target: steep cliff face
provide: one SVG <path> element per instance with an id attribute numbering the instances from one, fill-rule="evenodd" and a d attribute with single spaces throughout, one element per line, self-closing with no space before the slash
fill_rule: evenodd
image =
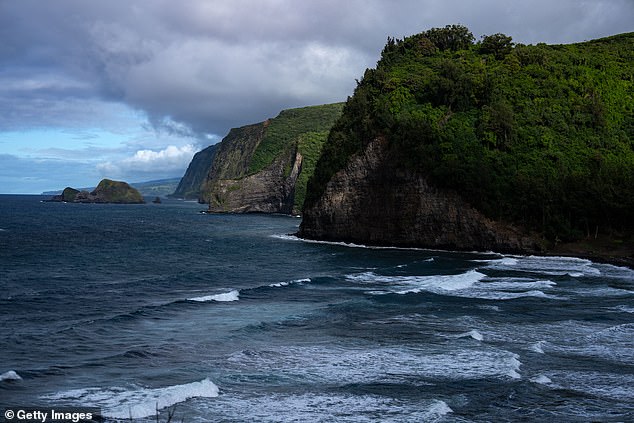
<path id="1" fill-rule="evenodd" d="M 278 116 L 261 123 L 249 125 L 233 130 L 219 143 L 205 180 L 201 188 L 201 202 L 209 204 L 209 212 L 255 213 L 299 213 L 303 205 L 307 181 L 313 170 L 330 127 L 341 113 L 342 104 L 329 104 L 282 111 Z"/>
<path id="2" fill-rule="evenodd" d="M 455 192 L 434 187 L 425 176 L 402 166 L 389 150 L 387 140 L 378 138 L 367 145 L 364 151 L 353 156 L 345 167 L 333 176 L 319 200 L 305 209 L 299 236 L 312 239 L 344 241 L 363 244 L 467 250 L 473 249 L 512 252 L 540 251 L 539 240 L 512 226 L 488 219 L 466 202 Z"/>
<path id="3" fill-rule="evenodd" d="M 216 152 L 209 166 L 209 170 L 206 175 L 201 186 L 200 201 L 210 205 L 210 211 L 219 212 L 237 212 L 244 204 L 238 205 L 233 201 L 229 203 L 226 198 L 228 192 L 230 193 L 242 187 L 236 182 L 246 176 L 251 157 L 261 141 L 268 121 L 232 129 L 226 137 L 217 145 Z"/>
<path id="4" fill-rule="evenodd" d="M 239 178 L 245 176 L 248 172 L 250 162 L 253 155 L 262 140 L 269 121 L 267 121 L 232 129 L 219 145 L 211 167 L 207 177 L 206 183 L 216 180 L 223 179 Z"/>
<path id="5" fill-rule="evenodd" d="M 212 194 L 209 203 L 209 212 L 217 212 L 251 213 L 255 212 L 266 213 L 281 213 L 290 214 L 294 212 L 294 202 L 295 188 L 302 166 L 303 157 L 297 150 L 290 150 L 287 154 L 278 157 L 272 164 L 256 174 L 237 179 L 218 179 L 213 181 L 210 190 Z"/>
<path id="6" fill-rule="evenodd" d="M 173 194 L 169 195 L 169 197 L 186 199 L 190 200 L 195 199 L 199 199 L 202 186 L 210 170 L 218 145 L 214 144 L 202 150 L 195 154 L 186 171 Z"/>

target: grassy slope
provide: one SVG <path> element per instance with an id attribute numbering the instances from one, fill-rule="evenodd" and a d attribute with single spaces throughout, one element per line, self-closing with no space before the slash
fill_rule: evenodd
<path id="1" fill-rule="evenodd" d="M 306 186 L 309 177 L 313 172 L 317 160 L 321 152 L 321 147 L 327 137 L 329 129 L 340 115 L 343 107 L 343 103 L 331 104 L 284 110 L 275 118 L 270 120 L 263 139 L 252 156 L 249 166 L 248 174 L 255 174 L 270 165 L 278 157 L 291 148 L 297 148 L 304 158 L 302 170 L 296 185 L 295 200 L 296 209 L 301 210 L 305 198 Z"/>

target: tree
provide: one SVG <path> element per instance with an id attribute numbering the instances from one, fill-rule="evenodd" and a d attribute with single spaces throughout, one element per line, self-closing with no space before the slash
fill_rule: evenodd
<path id="1" fill-rule="evenodd" d="M 437 46 L 437 48 L 442 51 L 449 50 L 455 51 L 467 49 L 472 45 L 475 40 L 475 38 L 466 26 L 459 25 L 448 25 L 443 28 L 433 28 L 422 34 Z"/>
<path id="2" fill-rule="evenodd" d="M 503 59 L 507 55 L 512 51 L 514 43 L 512 41 L 512 37 L 506 35 L 501 33 L 498 33 L 493 35 L 487 36 L 483 36 L 480 44 L 479 49 L 482 54 L 492 54 L 499 60 Z"/>

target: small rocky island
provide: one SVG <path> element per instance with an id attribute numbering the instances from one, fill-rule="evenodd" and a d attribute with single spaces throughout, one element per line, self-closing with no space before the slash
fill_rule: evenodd
<path id="1" fill-rule="evenodd" d="M 145 203 L 143 197 L 138 190 L 132 187 L 126 182 L 115 181 L 108 179 L 103 179 L 92 192 L 82 191 L 69 187 L 65 188 L 61 194 L 53 196 L 49 201 L 54 202 L 85 203 L 104 203 L 127 204 L 140 204 Z"/>

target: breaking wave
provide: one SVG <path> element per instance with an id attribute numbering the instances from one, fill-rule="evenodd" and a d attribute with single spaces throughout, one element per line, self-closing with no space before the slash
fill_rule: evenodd
<path id="1" fill-rule="evenodd" d="M 65 391 L 44 397 L 51 400 L 66 401 L 79 405 L 84 405 L 88 404 L 102 408 L 104 416 L 117 419 L 142 418 L 154 416 L 157 411 L 194 398 L 208 398 L 217 397 L 219 393 L 218 387 L 207 378 L 201 381 L 159 388 L 145 388 L 137 387 L 133 389 L 128 389 L 119 387 L 105 388 L 91 388 Z"/>
<path id="2" fill-rule="evenodd" d="M 547 280 L 541 281 L 525 278 L 498 278 L 490 277 L 476 270 L 471 270 L 464 273 L 455 275 L 409 276 L 391 276 L 379 275 L 373 272 L 367 272 L 345 276 L 347 280 L 368 285 L 373 287 L 368 293 L 373 295 L 396 294 L 406 294 L 428 292 L 437 294 L 471 298 L 506 300 L 515 299 L 523 297 L 536 297 L 552 299 L 557 299 L 557 296 L 543 292 L 556 286 L 554 282 Z"/>
<path id="3" fill-rule="evenodd" d="M 0 381 L 15 381 L 22 380 L 22 377 L 14 371 L 10 370 L 2 374 L 0 374 Z"/>
<path id="4" fill-rule="evenodd" d="M 239 294 L 240 294 L 239 290 L 235 290 L 225 293 L 199 297 L 189 298 L 188 297 L 188 301 L 203 302 L 208 302 L 212 301 L 219 302 L 231 302 L 239 300 Z"/>

